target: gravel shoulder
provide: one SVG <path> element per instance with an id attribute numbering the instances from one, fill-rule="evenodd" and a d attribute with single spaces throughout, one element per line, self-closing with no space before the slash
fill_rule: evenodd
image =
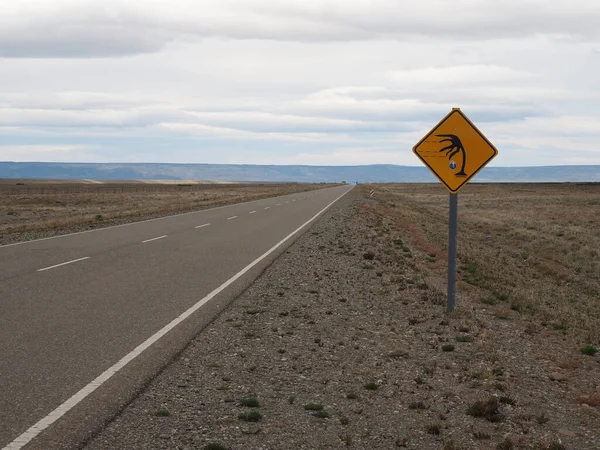
<path id="1" fill-rule="evenodd" d="M 600 357 L 579 354 L 564 336 L 545 330 L 532 330 L 526 321 L 504 320 L 469 291 L 460 292 L 458 310 L 452 317 L 444 313 L 445 279 L 441 274 L 428 268 L 428 255 L 420 251 L 392 218 L 384 215 L 366 187 L 356 188 L 338 202 L 263 273 L 261 277 L 196 337 L 184 351 L 104 431 L 87 444 L 86 449 L 333 449 L 342 448 L 375 449 L 407 448 L 420 449 L 600 449 Z"/>

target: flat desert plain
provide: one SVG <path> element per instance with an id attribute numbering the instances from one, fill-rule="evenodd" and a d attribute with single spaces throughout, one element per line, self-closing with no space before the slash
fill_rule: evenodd
<path id="1" fill-rule="evenodd" d="M 321 188 L 329 185 L 315 184 L 211 184 L 126 182 L 84 182 L 40 180 L 17 180 L 5 179 L 0 181 L 0 245 L 20 241 L 28 240 L 113 225 L 156 217 L 289 194 Z"/>

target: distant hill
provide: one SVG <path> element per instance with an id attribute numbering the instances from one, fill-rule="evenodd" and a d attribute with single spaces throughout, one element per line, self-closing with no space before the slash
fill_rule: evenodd
<path id="1" fill-rule="evenodd" d="M 333 182 L 346 181 L 350 183 L 359 182 L 399 182 L 416 183 L 437 181 L 426 167 L 387 165 L 344 166 L 260 165 L 196 164 L 128 163 L 56 163 L 34 162 L 0 162 L 0 178 L 75 179 L 102 180 L 187 180 L 293 182 Z M 473 179 L 477 182 L 600 182 L 600 165 L 577 165 L 567 166 L 522 167 L 494 167 L 486 168 Z"/>

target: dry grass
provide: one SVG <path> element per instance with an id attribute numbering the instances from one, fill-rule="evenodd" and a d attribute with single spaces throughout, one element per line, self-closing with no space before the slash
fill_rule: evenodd
<path id="1" fill-rule="evenodd" d="M 0 195 L 0 244 L 7 242 L 36 236 L 25 236 L 25 233 L 69 231 L 74 228 L 92 228 L 141 219 L 150 216 L 157 216 L 202 209 L 322 188 L 328 185 L 291 184 L 239 186 L 235 185 L 212 185 L 201 189 L 197 187 L 165 185 L 147 185 L 130 183 L 103 185 L 98 186 L 82 183 L 78 185 L 70 183 L 67 191 L 65 183 L 39 183 L 34 183 L 35 190 L 29 192 L 25 190 L 21 193 Z M 0 183 L 0 192 L 9 185 Z M 43 187 L 47 193 L 43 194 L 39 193 Z"/>
<path id="2" fill-rule="evenodd" d="M 534 318 L 545 327 L 558 333 L 562 333 L 586 343 L 599 341 L 600 319 L 597 313 L 600 302 L 600 208 L 600 184 L 469 184 L 459 195 L 458 263 L 459 295 L 467 293 L 481 296 L 487 304 L 497 304 L 499 309 L 529 318 Z M 418 185 L 388 184 L 375 186 L 378 206 L 386 216 L 394 218 L 395 224 L 403 230 L 412 247 L 418 249 L 431 270 L 444 271 L 446 267 L 448 218 L 448 193 L 439 185 Z"/>

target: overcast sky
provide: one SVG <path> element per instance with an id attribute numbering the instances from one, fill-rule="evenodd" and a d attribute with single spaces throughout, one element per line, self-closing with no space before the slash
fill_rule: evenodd
<path id="1" fill-rule="evenodd" d="M 179 0 L 0 0 L 0 160 L 25 161 L 224 163 L 342 165 L 367 164 L 421 165 L 410 148 L 453 107 L 460 107 L 500 151 L 493 166 L 580 164 L 600 164 L 600 0 Z"/>

